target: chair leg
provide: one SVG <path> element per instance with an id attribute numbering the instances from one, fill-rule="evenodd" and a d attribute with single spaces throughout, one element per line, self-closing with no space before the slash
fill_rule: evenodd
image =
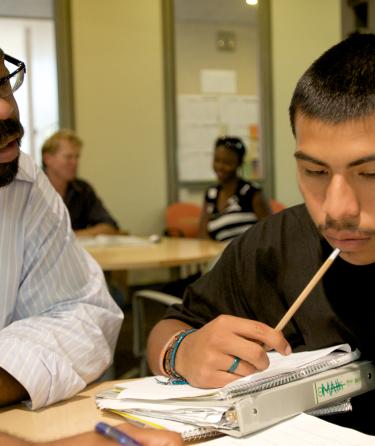
<path id="1" fill-rule="evenodd" d="M 143 377 L 148 376 L 148 366 L 146 357 L 146 353 L 145 353 L 140 360 L 140 377 Z"/>

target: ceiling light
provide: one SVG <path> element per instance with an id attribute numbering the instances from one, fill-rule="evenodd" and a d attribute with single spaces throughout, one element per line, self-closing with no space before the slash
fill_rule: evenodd
<path id="1" fill-rule="evenodd" d="M 246 0 L 246 3 L 249 5 L 253 5 L 251 6 L 257 5 L 258 1 L 259 0 Z"/>

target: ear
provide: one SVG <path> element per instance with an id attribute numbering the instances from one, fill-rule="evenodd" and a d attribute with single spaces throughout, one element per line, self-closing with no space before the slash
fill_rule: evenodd
<path id="1" fill-rule="evenodd" d="M 48 166 L 52 159 L 53 159 L 54 155 L 54 154 L 46 152 L 47 153 L 43 154 L 42 160 L 43 160 L 44 165 Z"/>

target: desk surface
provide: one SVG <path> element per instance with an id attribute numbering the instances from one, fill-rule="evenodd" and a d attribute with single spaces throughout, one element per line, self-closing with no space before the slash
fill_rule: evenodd
<path id="1" fill-rule="evenodd" d="M 85 432 L 92 430 L 98 421 L 105 421 L 110 424 L 115 425 L 122 422 L 121 417 L 104 412 L 96 408 L 94 397 L 95 394 L 102 390 L 112 388 L 114 381 L 91 385 L 70 400 L 61 402 L 37 411 L 31 411 L 22 405 L 18 405 L 5 409 L 0 409 L 0 430 L 12 434 L 16 435 L 31 441 L 49 441 L 58 439 L 63 437 Z"/>
<path id="2" fill-rule="evenodd" d="M 187 264 L 204 263 L 209 261 L 220 255 L 227 244 L 211 240 L 207 240 L 180 238 L 164 238 L 158 243 L 148 243 L 136 245 L 129 245 L 87 246 L 86 249 L 97 261 L 103 270 L 111 271 L 120 270 L 134 270 L 139 269 L 180 266 Z"/>

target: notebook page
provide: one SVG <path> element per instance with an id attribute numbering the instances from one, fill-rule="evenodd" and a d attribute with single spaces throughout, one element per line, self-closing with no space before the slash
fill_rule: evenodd
<path id="1" fill-rule="evenodd" d="M 261 372 L 241 378 L 223 387 L 224 391 L 241 384 L 246 383 L 255 382 L 258 380 L 279 375 L 285 373 L 301 368 L 313 362 L 323 358 L 335 351 L 340 351 L 350 353 L 351 351 L 349 344 L 343 344 L 338 346 L 330 347 L 313 351 L 294 353 L 288 356 L 284 356 L 276 352 L 270 352 L 268 355 L 270 362 L 269 368 Z"/>
<path id="2" fill-rule="evenodd" d="M 305 414 L 301 414 L 297 416 L 277 424 L 271 427 L 250 435 L 240 438 L 235 438 L 227 436 L 205 442 L 205 446 L 278 446 L 282 445 L 295 446 L 374 446 L 375 442 L 375 437 L 363 434 L 352 429 L 341 427 L 315 417 Z"/>
<path id="3" fill-rule="evenodd" d="M 160 376 L 156 377 L 149 377 L 120 384 L 117 386 L 123 389 L 118 395 L 117 399 L 132 399 L 161 400 L 198 397 L 218 394 L 220 389 L 202 389 L 193 387 L 187 384 L 181 385 L 166 385 L 160 383 L 168 381 L 165 377 Z M 324 357 L 336 350 L 343 350 L 349 352 L 351 351 L 349 344 L 340 345 L 314 351 L 294 353 L 288 356 L 283 356 L 276 352 L 269 352 L 270 367 L 266 370 L 234 381 L 221 389 L 225 390 L 235 385 L 258 380 L 288 372 Z"/>

